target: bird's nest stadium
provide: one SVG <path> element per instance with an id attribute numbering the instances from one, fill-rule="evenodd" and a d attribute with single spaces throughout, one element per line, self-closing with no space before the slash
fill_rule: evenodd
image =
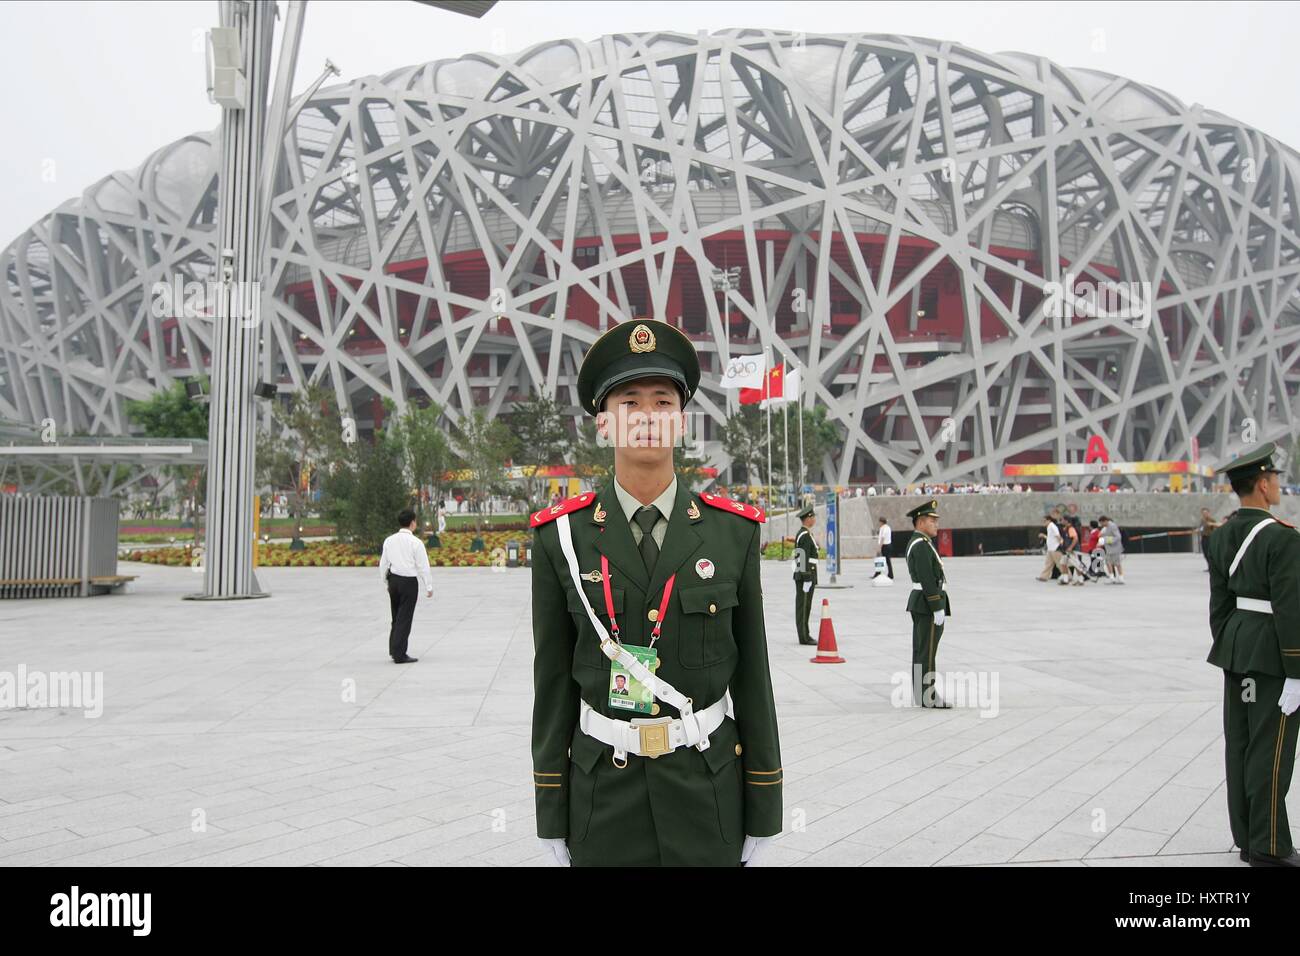
<path id="1" fill-rule="evenodd" d="M 1004 463 L 1076 460 L 1094 434 L 1125 460 L 1225 458 L 1246 439 L 1293 438 L 1300 353 L 1300 239 L 1297 214 L 1300 155 L 1264 133 L 1148 85 L 1019 53 L 985 54 L 951 43 L 900 36 L 806 35 L 739 29 L 712 34 L 650 33 L 542 43 L 514 56 L 470 54 L 325 88 L 295 105 L 274 200 L 261 343 L 262 378 L 286 392 L 321 381 L 364 432 L 383 414 L 381 400 L 441 403 L 452 421 L 479 406 L 496 415 L 531 393 L 554 395 L 579 417 L 575 373 L 586 346 L 611 325 L 648 315 L 679 325 L 698 345 L 705 371 L 698 402 L 707 449 L 729 408 L 718 378 L 727 358 L 764 349 L 802 372 L 805 403 L 825 405 L 844 442 L 815 479 L 838 483 L 1000 478 Z M 111 174 L 31 227 L 0 254 L 0 416 L 35 423 L 50 419 L 97 435 L 129 432 L 123 401 L 202 373 L 209 358 L 211 318 L 156 291 L 212 279 L 217 191 L 214 137 L 199 133 L 155 151 L 136 171 Z M 715 288 L 727 269 L 739 278 L 730 290 Z M 1138 290 L 1107 302 L 1105 289 Z"/>

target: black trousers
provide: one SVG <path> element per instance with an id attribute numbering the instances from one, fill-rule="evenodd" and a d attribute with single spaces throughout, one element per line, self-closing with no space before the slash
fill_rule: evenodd
<path id="1" fill-rule="evenodd" d="M 887 566 L 887 575 L 889 579 L 893 579 L 894 575 L 891 556 L 889 552 L 891 548 L 882 549 L 882 553 L 886 560 Z"/>
<path id="2" fill-rule="evenodd" d="M 933 705 L 933 696 L 937 696 L 937 691 L 933 690 L 936 679 L 937 657 L 937 648 L 941 639 L 945 625 L 936 625 L 933 613 L 910 612 L 913 622 L 912 645 L 912 665 L 913 705 L 927 707 Z"/>
<path id="3" fill-rule="evenodd" d="M 795 614 L 797 634 L 797 639 L 802 643 L 817 643 L 811 637 L 809 629 L 809 621 L 810 613 L 813 602 L 813 593 L 816 589 L 816 581 L 809 576 L 806 580 L 813 585 L 805 592 L 803 588 L 804 581 L 795 578 Z"/>
<path id="4" fill-rule="evenodd" d="M 408 640 L 419 590 L 419 578 L 394 574 L 389 571 L 387 581 L 391 611 L 391 624 L 389 638 L 389 653 L 395 660 L 407 656 Z"/>
<path id="5" fill-rule="evenodd" d="M 1286 857 L 1292 852 L 1293 846 L 1285 802 L 1292 778 L 1300 719 L 1300 713 L 1288 717 L 1282 714 L 1278 706 L 1284 682 L 1283 678 L 1256 673 L 1240 674 L 1225 671 L 1224 714 L 1224 734 L 1226 749 L 1226 793 L 1232 837 L 1238 847 L 1257 853 Z"/>

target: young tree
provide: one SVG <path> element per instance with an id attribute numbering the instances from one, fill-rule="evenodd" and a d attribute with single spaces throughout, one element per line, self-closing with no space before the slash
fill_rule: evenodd
<path id="1" fill-rule="evenodd" d="M 471 415 L 462 418 L 458 431 L 460 454 L 464 467 L 470 474 L 471 502 L 477 516 L 476 528 L 481 533 L 483 510 L 490 494 L 497 490 L 504 490 L 507 463 L 515 452 L 516 440 L 504 423 L 495 419 L 489 419 L 482 408 L 476 408 Z"/>
<path id="2" fill-rule="evenodd" d="M 679 445 L 674 450 L 673 465 L 677 478 L 693 490 L 705 480 L 701 470 L 707 463 L 705 459 L 694 455 L 690 450 Z"/>
<path id="3" fill-rule="evenodd" d="M 725 451 L 731 456 L 734 466 L 744 469 L 746 485 L 765 484 L 767 452 L 766 411 L 760 409 L 758 405 L 741 405 L 737 414 L 729 418 L 722 428 L 722 444 Z"/>
<path id="4" fill-rule="evenodd" d="M 287 490 L 293 517 L 300 520 L 305 515 L 313 490 L 322 489 L 329 471 L 345 458 L 346 445 L 355 438 L 354 429 L 345 435 L 342 422 L 335 409 L 331 393 L 319 382 L 293 394 L 286 406 L 277 402 L 272 407 L 272 425 L 270 433 L 259 433 L 257 453 L 257 480 L 260 485 L 268 485 L 274 490 Z"/>
<path id="5" fill-rule="evenodd" d="M 170 388 L 159 391 L 146 400 L 127 400 L 126 411 L 129 419 L 141 426 L 145 437 L 154 438 L 169 438 L 208 439 L 209 409 L 207 405 L 195 401 L 188 395 L 184 382 L 176 381 Z M 182 521 L 187 517 L 197 525 L 198 500 L 206 495 L 206 467 L 199 465 L 165 466 L 164 472 L 178 490 L 178 497 L 188 511 L 188 516 L 182 511 Z M 154 490 L 154 500 L 157 501 L 158 489 Z"/>
<path id="6" fill-rule="evenodd" d="M 579 426 L 577 439 L 573 446 L 571 455 L 575 470 L 578 476 L 592 483 L 598 483 L 613 473 L 614 450 L 612 444 L 602 441 L 598 437 L 594 421 L 586 420 Z"/>
<path id="7" fill-rule="evenodd" d="M 451 468 L 454 457 L 447 434 L 440 425 L 443 413 L 441 406 L 432 403 L 425 407 L 408 405 L 404 415 L 388 417 L 384 432 L 386 438 L 398 449 L 408 485 L 417 490 L 417 499 L 421 503 L 426 500 L 436 505 L 446 472 Z M 395 410 L 395 404 L 386 399 L 383 404 L 390 413 Z"/>
<path id="8" fill-rule="evenodd" d="M 788 411 L 789 463 L 790 475 L 785 479 L 791 483 L 797 483 L 800 473 L 798 456 L 799 450 L 798 413 L 803 415 L 803 440 L 804 462 L 803 474 L 808 481 L 815 481 L 822 476 L 824 457 L 843 441 L 836 423 L 828 418 L 825 406 L 818 405 L 811 409 L 790 407 Z M 784 429 L 780 426 L 780 408 L 773 408 L 772 451 L 773 469 L 779 472 L 786 462 Z"/>
<path id="9" fill-rule="evenodd" d="M 325 479 L 325 513 L 336 522 L 340 537 L 374 553 L 379 551 L 385 538 L 396 530 L 396 517 L 402 509 L 410 506 L 412 497 L 404 476 L 401 449 L 381 434 L 373 443 L 362 441 L 349 446 Z"/>
<path id="10" fill-rule="evenodd" d="M 544 466 L 560 464 L 568 458 L 571 443 L 565 408 L 548 396 L 539 395 L 515 403 L 514 410 L 504 418 L 517 443 L 516 463 L 522 467 L 529 511 L 536 510 L 542 501 L 547 478 L 536 473 Z"/>

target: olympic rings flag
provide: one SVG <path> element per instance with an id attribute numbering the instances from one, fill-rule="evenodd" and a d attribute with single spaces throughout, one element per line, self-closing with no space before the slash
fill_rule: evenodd
<path id="1" fill-rule="evenodd" d="M 766 368 L 763 355 L 746 355 L 731 358 L 728 362 L 720 383 L 722 389 L 762 388 Z"/>

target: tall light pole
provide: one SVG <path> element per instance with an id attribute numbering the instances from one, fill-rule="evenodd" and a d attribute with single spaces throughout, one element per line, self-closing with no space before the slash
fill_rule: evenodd
<path id="1" fill-rule="evenodd" d="M 261 308 L 261 226 L 263 168 L 266 162 L 267 114 L 277 5 L 269 0 L 220 0 L 220 26 L 209 33 L 209 95 L 222 109 L 216 263 L 217 277 L 210 370 L 209 443 L 204 561 L 204 591 L 193 598 L 232 599 L 264 596 L 253 572 L 254 451 L 257 425 L 253 397 L 257 374 Z M 301 26 L 301 9 L 294 19 Z"/>
<path id="2" fill-rule="evenodd" d="M 713 290 L 722 292 L 724 296 L 724 336 L 729 351 L 723 358 L 723 364 L 730 359 L 729 349 L 730 343 L 730 290 L 740 288 L 741 266 L 732 266 L 724 270 L 715 269 L 711 270 L 711 279 Z M 727 415 L 729 419 L 735 412 L 733 405 L 734 397 L 728 389 L 727 400 Z M 733 462 L 728 463 L 728 491 L 733 491 L 731 487 L 734 483 Z"/>
<path id="3" fill-rule="evenodd" d="M 218 0 L 220 26 L 208 35 L 208 90 L 211 101 L 222 107 L 217 238 L 217 293 L 213 320 L 203 593 L 186 596 L 195 599 L 230 599 L 264 597 L 254 574 L 255 444 L 257 425 L 254 404 L 263 298 L 276 290 L 264 287 L 271 221 L 270 208 L 290 117 L 290 101 L 307 0 L 288 2 L 273 92 L 271 63 L 278 4 L 272 0 Z M 496 0 L 428 0 L 427 5 L 478 18 L 491 9 Z M 303 98 L 309 98 L 337 68 L 327 62 L 326 71 Z"/>

